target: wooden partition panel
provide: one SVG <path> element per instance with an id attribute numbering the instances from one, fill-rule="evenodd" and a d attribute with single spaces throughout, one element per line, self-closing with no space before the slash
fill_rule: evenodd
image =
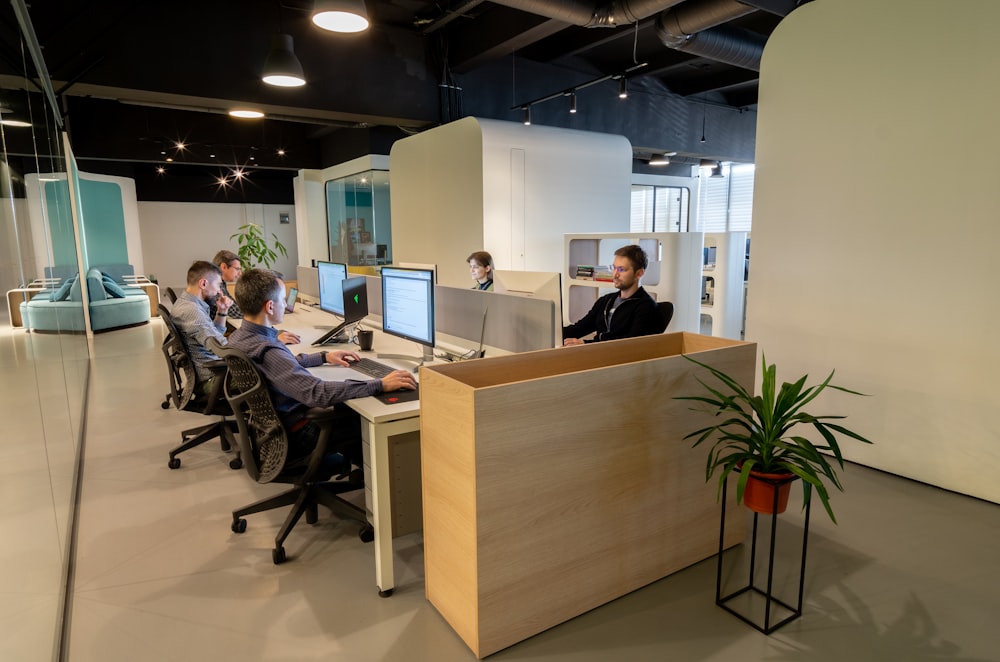
<path id="1" fill-rule="evenodd" d="M 735 341 L 679 333 L 508 356 L 426 369 L 421 372 L 421 428 L 427 597 L 479 657 L 483 657 L 712 555 L 717 550 L 719 512 L 714 484 L 705 484 L 704 453 L 680 438 L 708 420 L 673 397 L 701 392 L 694 377 L 708 373 L 679 355 L 683 352 L 697 353 L 697 359 L 725 370 L 749 387 L 753 386 L 756 345 Z M 725 545 L 740 543 L 744 536 L 745 517 L 730 517 Z"/>

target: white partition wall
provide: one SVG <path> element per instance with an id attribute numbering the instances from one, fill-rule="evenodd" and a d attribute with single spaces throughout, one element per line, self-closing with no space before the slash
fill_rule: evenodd
<path id="1" fill-rule="evenodd" d="M 466 118 L 395 142 L 390 155 L 392 200 L 393 244 L 395 260 L 438 264 L 440 284 L 455 286 L 472 285 L 465 259 L 472 251 L 485 249 L 493 255 L 497 269 L 556 271 L 563 270 L 563 234 L 569 232 L 628 231 L 632 150 L 625 137 L 473 118 Z"/>
<path id="2" fill-rule="evenodd" d="M 873 395 L 866 399 L 834 394 L 815 407 L 821 413 L 847 413 L 849 426 L 876 441 L 875 446 L 847 445 L 844 454 L 860 463 L 1000 503 L 1000 391 L 995 387 L 1000 370 L 1000 307 L 996 303 L 997 263 L 994 257 L 1000 241 L 1000 164 L 991 156 L 1000 153 L 996 114 L 1000 99 L 995 63 L 1000 62 L 1000 3 L 983 0 L 954 3 L 895 0 L 840 0 L 805 4 L 782 22 L 768 43 L 762 63 L 747 334 L 788 379 L 806 372 L 818 379 L 836 367 L 836 382 Z"/>

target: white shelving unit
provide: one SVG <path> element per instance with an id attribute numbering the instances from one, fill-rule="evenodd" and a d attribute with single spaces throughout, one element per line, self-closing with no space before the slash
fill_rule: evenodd
<path id="1" fill-rule="evenodd" d="M 701 300 L 699 329 L 702 334 L 738 340 L 742 339 L 745 295 L 745 269 L 747 232 L 729 232 L 725 233 L 706 233 L 704 237 L 703 258 L 700 295 Z"/>
<path id="2" fill-rule="evenodd" d="M 563 284 L 564 304 L 564 324 L 576 321 L 587 313 L 599 296 L 614 289 L 610 282 L 576 279 L 577 265 L 612 265 L 615 250 L 628 244 L 638 244 L 645 250 L 650 262 L 642 279 L 643 288 L 658 301 L 671 301 L 674 305 L 674 315 L 667 331 L 699 332 L 700 314 L 700 286 L 702 271 L 703 233 L 593 233 L 593 234 L 565 234 L 565 259 Z"/>

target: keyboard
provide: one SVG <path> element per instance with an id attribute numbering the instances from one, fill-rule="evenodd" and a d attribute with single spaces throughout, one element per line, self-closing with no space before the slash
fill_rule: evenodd
<path id="1" fill-rule="evenodd" d="M 361 358 L 360 361 L 350 363 L 350 368 L 371 377 L 380 379 L 388 375 L 396 369 L 368 358 Z"/>

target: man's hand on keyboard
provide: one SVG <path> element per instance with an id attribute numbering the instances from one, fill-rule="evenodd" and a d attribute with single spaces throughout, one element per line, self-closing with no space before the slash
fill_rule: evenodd
<path id="1" fill-rule="evenodd" d="M 409 389 L 411 390 L 416 388 L 416 381 L 414 375 L 410 372 L 406 370 L 396 370 L 391 373 L 382 379 L 383 391 L 388 392 L 404 389 Z"/>
<path id="2" fill-rule="evenodd" d="M 344 350 L 331 350 L 326 352 L 326 363 L 330 365 L 335 365 L 345 367 L 349 367 L 352 362 L 361 360 L 361 358 L 358 354 L 352 351 Z"/>

